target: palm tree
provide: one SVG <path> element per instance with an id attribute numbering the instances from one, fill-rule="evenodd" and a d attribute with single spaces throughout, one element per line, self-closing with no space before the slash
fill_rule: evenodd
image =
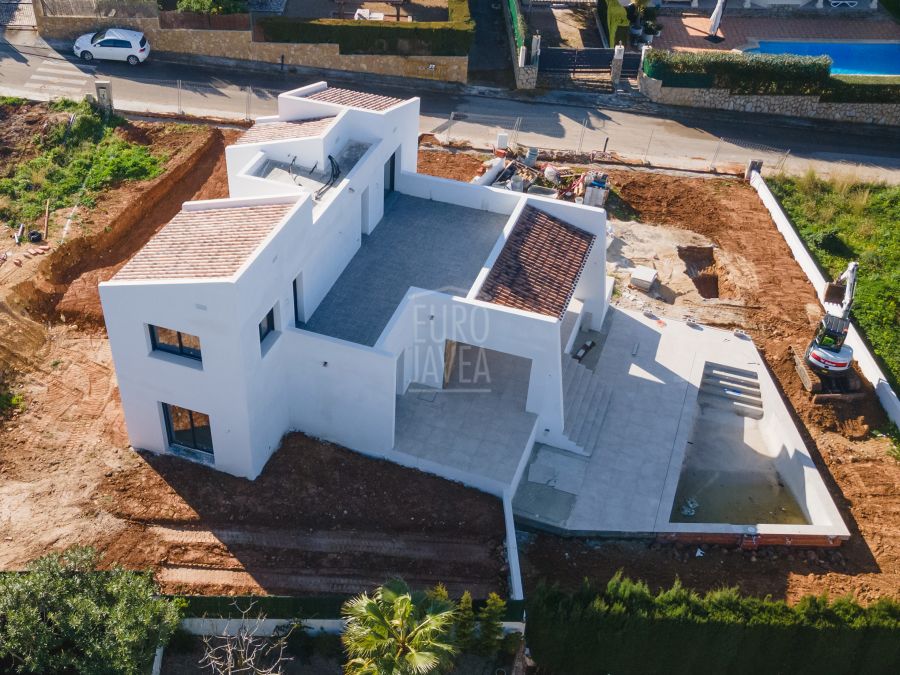
<path id="1" fill-rule="evenodd" d="M 449 666 L 456 651 L 450 638 L 455 616 L 454 603 L 433 594 L 411 591 L 405 582 L 396 578 L 377 588 L 371 597 L 364 593 L 346 602 L 341 610 L 347 623 L 342 640 L 350 658 L 344 669 L 348 675 L 427 675 L 440 672 L 445 666 Z"/>

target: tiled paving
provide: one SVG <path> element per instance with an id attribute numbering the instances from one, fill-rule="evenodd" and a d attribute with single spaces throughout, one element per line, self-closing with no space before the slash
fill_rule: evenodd
<path id="1" fill-rule="evenodd" d="M 709 13 L 674 16 L 663 16 L 660 20 L 664 27 L 661 34 L 653 40 L 653 48 L 680 50 L 714 49 L 721 50 L 741 49 L 747 47 L 751 42 L 762 39 L 837 40 L 900 40 L 900 26 L 887 15 L 867 18 L 849 18 L 844 14 L 839 17 L 767 18 L 725 16 L 717 34 L 725 39 L 717 45 L 706 40 L 709 23 Z"/>
<path id="2" fill-rule="evenodd" d="M 383 218 L 371 235 L 364 237 L 361 247 L 304 327 L 310 331 L 373 347 L 410 286 L 436 291 L 446 289 L 465 295 L 486 261 L 508 218 L 504 215 L 393 193 L 388 199 Z"/>
<path id="3" fill-rule="evenodd" d="M 759 368 L 759 356 L 753 344 L 724 331 L 690 328 L 680 322 L 654 320 L 633 312 L 610 308 L 609 332 L 595 365 L 613 391 L 598 447 L 589 459 L 537 444 L 513 502 L 516 516 L 579 533 L 650 533 L 666 528 L 684 452 L 691 434 L 704 362 L 709 359 L 745 368 Z"/>
<path id="4" fill-rule="evenodd" d="M 525 411 L 531 364 L 530 360 L 490 350 L 482 350 L 485 355 L 487 377 L 470 383 L 471 377 L 461 377 L 459 368 L 452 368 L 450 381 L 443 391 L 412 383 L 404 395 L 397 397 L 395 436 L 395 450 L 464 472 L 476 474 L 504 484 L 511 483 L 537 417 Z M 478 358 L 468 353 L 466 362 L 474 363 Z"/>

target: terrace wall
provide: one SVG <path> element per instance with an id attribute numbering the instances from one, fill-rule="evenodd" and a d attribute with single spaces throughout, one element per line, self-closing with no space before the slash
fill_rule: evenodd
<path id="1" fill-rule="evenodd" d="M 39 33 L 46 39 L 73 39 L 82 34 L 110 27 L 131 28 L 145 33 L 155 53 L 188 55 L 275 64 L 280 64 L 282 56 L 286 66 L 339 70 L 463 83 L 467 82 L 468 56 L 412 56 L 373 54 L 341 54 L 338 44 L 255 42 L 249 30 L 162 29 L 158 17 L 149 18 L 45 16 L 40 13 L 40 1 L 34 5 Z"/>
<path id="2" fill-rule="evenodd" d="M 820 101 L 817 95 L 754 95 L 734 94 L 723 88 L 664 87 L 661 81 L 641 73 L 639 77 L 640 91 L 654 102 L 671 105 L 729 110 L 848 122 L 884 125 L 900 125 L 900 103 L 841 103 Z"/>

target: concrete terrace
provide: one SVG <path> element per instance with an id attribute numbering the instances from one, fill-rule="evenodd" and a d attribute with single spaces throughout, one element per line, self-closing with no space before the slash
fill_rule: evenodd
<path id="1" fill-rule="evenodd" d="M 697 404 L 697 397 L 707 359 L 749 370 L 763 367 L 753 343 L 724 331 L 707 328 L 691 328 L 683 323 L 652 318 L 611 307 L 604 329 L 605 336 L 595 368 L 612 393 L 602 424 L 602 432 L 591 456 L 581 456 L 537 443 L 515 496 L 514 507 L 517 518 L 579 533 L 649 533 L 666 530 L 687 442 L 691 435 Z"/>
<path id="2" fill-rule="evenodd" d="M 525 411 L 531 364 L 529 359 L 461 344 L 445 387 L 441 390 L 412 384 L 404 395 L 397 397 L 395 450 L 435 465 L 448 468 L 453 475 L 467 474 L 486 478 L 503 486 L 511 485 L 535 423 L 536 415 Z"/>
<path id="3" fill-rule="evenodd" d="M 387 198 L 384 217 L 370 236 L 364 236 L 361 247 L 303 328 L 309 331 L 373 347 L 410 286 L 465 295 L 478 275 L 508 220 L 507 216 L 394 193 Z"/>

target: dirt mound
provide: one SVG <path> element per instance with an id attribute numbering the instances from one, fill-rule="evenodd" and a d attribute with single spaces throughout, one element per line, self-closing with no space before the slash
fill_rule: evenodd
<path id="1" fill-rule="evenodd" d="M 471 154 L 464 152 L 456 152 L 445 150 L 432 150 L 420 149 L 418 155 L 418 172 L 424 174 L 465 182 L 468 182 L 484 172 L 483 160 Z"/>
<path id="2" fill-rule="evenodd" d="M 26 310 L 48 320 L 77 319 L 83 323 L 102 325 L 102 312 L 97 284 L 109 279 L 164 225 L 180 210 L 181 204 L 201 193 L 201 198 L 227 197 L 227 181 L 221 178 L 224 168 L 224 146 L 237 132 L 223 132 L 210 126 L 178 132 L 158 125 L 136 124 L 123 127 L 118 132 L 137 142 L 153 143 L 155 153 L 175 150 L 164 174 L 148 184 L 129 183 L 103 194 L 94 208 L 84 214 L 81 225 L 86 235 L 71 238 L 58 247 L 41 265 L 40 274 L 19 284 L 14 289 Z"/>

